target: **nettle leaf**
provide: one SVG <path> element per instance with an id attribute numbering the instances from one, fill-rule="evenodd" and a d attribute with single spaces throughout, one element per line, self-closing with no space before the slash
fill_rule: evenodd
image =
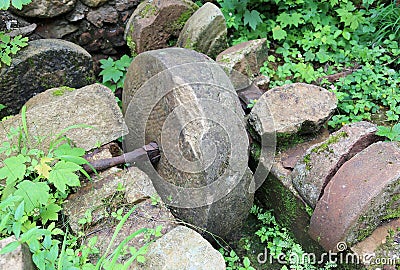
<path id="1" fill-rule="evenodd" d="M 35 183 L 29 180 L 25 180 L 17 185 L 17 189 L 14 194 L 23 197 L 25 204 L 25 212 L 29 214 L 32 211 L 36 208 L 40 208 L 44 205 L 46 205 L 50 195 L 49 193 L 50 187 L 45 183 L 41 182 Z"/>
<path id="2" fill-rule="evenodd" d="M 127 55 L 123 55 L 120 59 L 115 62 L 115 67 L 120 70 L 123 71 L 125 71 L 127 67 L 129 67 L 132 61 L 132 58 Z"/>
<path id="3" fill-rule="evenodd" d="M 41 176 L 45 177 L 47 179 L 49 178 L 49 174 L 51 170 L 51 168 L 47 163 L 52 161 L 53 160 L 52 158 L 44 157 L 40 160 L 39 164 L 34 167 L 35 171 Z"/>
<path id="4" fill-rule="evenodd" d="M 4 167 L 0 169 L 0 179 L 5 179 L 6 177 L 6 181 L 7 185 L 13 185 L 17 180 L 21 180 L 24 179 L 24 176 L 27 168 L 25 164 L 27 162 L 31 160 L 29 158 L 22 155 L 12 157 L 8 158 L 3 161 L 4 165 Z"/>
<path id="5" fill-rule="evenodd" d="M 262 18 L 261 20 L 260 14 L 257 10 L 253 10 L 250 12 L 247 8 L 244 14 L 244 25 L 248 25 L 247 24 L 254 30 L 255 30 L 258 24 L 262 23 Z"/>
<path id="6" fill-rule="evenodd" d="M 287 34 L 288 33 L 279 26 L 277 26 L 272 29 L 273 34 L 273 38 L 276 40 L 281 40 L 285 38 L 286 38 Z"/>
<path id="7" fill-rule="evenodd" d="M 12 0 L 12 6 L 13 6 L 18 9 L 21 10 L 23 5 L 29 4 L 32 0 Z"/>
<path id="8" fill-rule="evenodd" d="M 10 6 L 10 0 L 0 0 L 0 10 L 7 10 Z"/>
<path id="9" fill-rule="evenodd" d="M 82 168 L 81 167 L 73 162 L 65 161 L 62 160 L 57 163 L 53 168 L 54 169 L 50 172 L 49 179 L 48 177 L 49 182 L 53 183 L 56 188 L 60 191 L 64 193 L 65 193 L 66 189 L 66 186 L 80 186 L 80 183 L 78 175 L 74 173 Z"/>
<path id="10" fill-rule="evenodd" d="M 103 83 L 108 82 L 106 81 L 111 81 L 111 80 L 115 82 L 115 83 L 123 76 L 123 72 L 112 67 L 113 68 L 107 68 L 101 71 L 100 74 L 102 77 L 103 75 Z"/>
<path id="11" fill-rule="evenodd" d="M 42 213 L 41 211 L 41 216 L 43 224 L 46 224 L 48 220 L 58 221 L 58 213 L 62 208 L 62 207 L 54 203 L 50 203 Z"/>

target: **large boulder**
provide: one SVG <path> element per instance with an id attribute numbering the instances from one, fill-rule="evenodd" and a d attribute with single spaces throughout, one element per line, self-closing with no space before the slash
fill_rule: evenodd
<path id="1" fill-rule="evenodd" d="M 27 103 L 26 123 L 27 123 L 30 146 L 38 149 L 47 150 L 51 141 L 53 141 L 56 135 L 61 133 L 66 130 L 65 134 L 76 146 L 89 150 L 114 140 L 122 136 L 128 132 L 120 110 L 110 89 L 100 84 L 94 84 L 78 89 L 63 87 L 49 90 L 36 96 Z M 0 127 L 0 142 L 4 142 L 9 140 L 7 136 L 12 130 L 18 127 L 22 127 L 22 115 L 19 114 L 2 121 Z M 10 144 L 17 143 L 18 138 L 14 137 Z M 2 153 L 0 160 L 4 157 Z M 75 128 L 69 128 L 75 126 Z"/>
<path id="2" fill-rule="evenodd" d="M 45 18 L 52 18 L 68 12 L 72 10 L 76 4 L 77 0 L 54 0 L 50 1 L 46 0 L 32 0 L 30 4 L 23 6 L 22 10 L 18 10 L 13 7 L 13 12 L 19 15 L 28 17 Z"/>
<path id="3" fill-rule="evenodd" d="M 191 0 L 161 0 L 157 1 L 143 1 L 136 9 L 130 18 L 126 26 L 124 37 L 133 54 L 135 54 L 150 50 L 159 49 L 168 47 L 170 42 L 176 40 L 185 23 L 198 7 Z"/>
<path id="4" fill-rule="evenodd" d="M 218 7 L 211 3 L 207 2 L 191 16 L 180 33 L 177 43 L 179 47 L 196 50 L 214 58 L 227 47 L 227 29 L 225 19 L 222 13 Z"/>
<path id="5" fill-rule="evenodd" d="M 297 134 L 304 134 L 317 132 L 333 113 L 337 106 L 337 99 L 335 95 L 323 88 L 317 86 L 301 83 L 296 83 L 278 87 L 268 91 L 259 99 L 250 113 L 249 122 L 255 132 L 259 136 L 266 134 L 276 133 L 278 139 L 283 138 Z"/>
<path id="6" fill-rule="evenodd" d="M 161 148 L 161 158 L 156 172 L 151 168 L 142 168 L 150 175 L 154 185 L 164 202 L 170 205 L 175 216 L 206 230 L 223 237 L 229 235 L 239 228 L 253 202 L 253 191 L 249 190 L 252 179 L 247 167 L 248 142 L 243 120 L 243 116 L 236 93 L 225 72 L 214 62 L 204 55 L 191 50 L 179 48 L 170 48 L 142 53 L 135 58 L 128 70 L 123 93 L 123 110 L 130 133 L 125 137 L 125 151 L 129 151 L 155 140 Z"/>
<path id="7" fill-rule="evenodd" d="M 377 128 L 374 124 L 366 122 L 360 122 L 347 125 L 331 135 L 327 140 L 310 148 L 297 163 L 292 174 L 292 181 L 297 190 L 305 201 L 313 208 L 315 208 L 317 201 L 323 193 L 323 190 L 330 180 L 344 163 L 358 153 L 373 143 L 379 140 L 379 136 L 375 135 Z"/>
<path id="8" fill-rule="evenodd" d="M 317 241 L 328 251 L 340 250 L 340 243 L 346 243 L 349 247 L 364 239 L 372 233 L 382 221 L 400 217 L 399 201 L 400 185 L 400 146 L 394 142 L 377 142 L 368 147 L 343 164 L 325 188 L 324 194 L 318 202 L 311 219 L 309 233 Z"/>
<path id="9" fill-rule="evenodd" d="M 52 39 L 43 39 L 29 42 L 29 45 L 21 50 L 12 60 L 11 66 L 5 66 L 0 69 L 0 93 L 1 91 L 0 103 L 8 107 L 0 112 L 0 119 L 5 116 L 11 114 L 16 114 L 26 101 L 35 95 L 47 89 L 64 86 L 75 88 L 79 88 L 94 82 L 93 63 L 90 54 L 79 46 L 67 41 Z"/>
<path id="10" fill-rule="evenodd" d="M 134 263 L 130 269 L 141 270 L 188 270 L 192 269 L 201 270 L 226 270 L 224 259 L 220 253 L 216 250 L 199 234 L 193 230 L 183 226 L 179 226 L 172 230 L 149 246 L 148 251 L 145 255 L 146 261 L 142 264 Z"/>

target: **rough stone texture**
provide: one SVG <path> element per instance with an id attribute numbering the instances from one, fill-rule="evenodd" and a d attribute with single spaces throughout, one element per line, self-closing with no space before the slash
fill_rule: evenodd
<path id="1" fill-rule="evenodd" d="M 145 51 L 169 47 L 168 46 L 170 41 L 172 41 L 177 38 L 186 21 L 190 16 L 198 7 L 192 1 L 186 0 L 160 0 L 158 1 L 144 1 L 138 6 L 130 18 L 126 26 L 124 37 L 133 54 L 134 53 L 140 53 Z"/>
<path id="2" fill-rule="evenodd" d="M 96 26 L 96 27 L 101 28 L 103 25 L 103 23 L 117 23 L 118 21 L 118 14 L 115 8 L 113 7 L 108 6 L 104 7 L 101 7 L 98 9 L 91 11 L 87 14 L 87 20 Z"/>
<path id="3" fill-rule="evenodd" d="M 63 19 L 59 20 L 55 20 L 51 22 L 48 24 L 43 24 L 36 28 L 36 29 L 35 33 L 46 39 L 60 39 L 70 34 L 76 32 L 79 28 L 76 26 L 71 24 L 66 20 Z"/>
<path id="4" fill-rule="evenodd" d="M 310 148 L 297 163 L 292 174 L 292 180 L 295 187 L 304 200 L 313 208 L 315 208 L 317 201 L 323 193 L 323 189 L 338 170 L 345 162 L 370 145 L 378 141 L 379 137 L 375 134 L 378 128 L 374 124 L 366 122 L 360 122 L 347 125 L 335 132 L 325 141 Z"/>
<path id="5" fill-rule="evenodd" d="M 32 261 L 31 254 L 28 246 L 24 243 L 24 244 L 20 245 L 17 249 L 12 252 L 4 254 L 0 256 L 0 269 L 9 270 L 32 270 L 36 269 Z M 0 240 L 0 250 L 10 243 L 16 241 L 15 237 L 13 236 Z"/>
<path id="6" fill-rule="evenodd" d="M 253 40 L 241 43 L 229 48 L 222 52 L 217 56 L 216 61 L 222 65 L 226 66 L 244 74 L 249 77 L 254 77 L 260 73 L 260 69 L 263 65 L 266 60 L 268 55 L 267 40 L 266 38 L 262 39 Z"/>
<path id="7" fill-rule="evenodd" d="M 140 264 L 134 263 L 129 269 L 142 270 L 190 270 L 194 269 L 199 270 L 222 270 L 226 269 L 225 262 L 222 255 L 216 250 L 199 234 L 193 230 L 183 226 L 178 226 L 149 246 L 147 254 L 145 255 L 146 259 L 145 264 Z"/>
<path id="8" fill-rule="evenodd" d="M 191 16 L 186 23 L 179 36 L 177 43 L 179 47 L 196 50 L 214 58 L 227 47 L 227 31 L 225 19 L 219 8 L 215 5 L 209 2 L 207 2 Z"/>
<path id="9" fill-rule="evenodd" d="M 107 212 L 107 208 L 103 201 L 116 196 L 118 185 L 122 185 L 124 189 L 123 194 L 124 199 L 129 205 L 134 205 L 147 199 L 151 196 L 156 196 L 157 194 L 148 176 L 139 169 L 135 167 L 132 167 L 127 170 L 121 170 L 116 168 L 112 168 L 99 174 L 99 175 L 92 178 L 93 182 L 87 182 L 82 185 L 76 193 L 72 194 L 68 197 L 68 201 L 64 205 L 64 212 L 69 216 L 69 223 L 72 230 L 77 233 L 79 229 L 79 219 L 85 217 L 85 211 L 90 210 L 92 214 L 92 224 L 95 224 L 104 219 Z M 115 206 L 118 203 L 113 202 Z"/>
<path id="10" fill-rule="evenodd" d="M 122 227 L 112 245 L 110 250 L 114 251 L 120 243 L 130 235 L 138 230 L 145 228 L 154 229 L 158 226 L 162 226 L 162 234 L 167 233 L 176 226 L 176 221 L 168 209 L 162 204 L 153 205 L 150 196 L 157 197 L 157 194 L 148 176 L 142 171 L 136 167 L 132 167 L 127 170 L 122 170 L 115 168 L 110 169 L 93 178 L 93 182 L 86 183 L 74 194 L 69 195 L 67 201 L 64 205 L 64 211 L 68 217 L 70 226 L 75 233 L 80 229 L 78 223 L 79 219 L 84 218 L 87 211 L 91 211 L 92 221 L 85 225 L 85 233 L 90 236 L 87 241 L 93 237 L 99 237 L 95 246 L 99 249 L 100 254 L 104 254 L 110 242 L 111 237 L 114 233 L 117 225 L 119 221 L 110 216 L 111 212 L 116 212 L 119 208 L 124 208 L 123 215 L 133 207 L 137 207 L 136 208 Z M 127 245 L 136 247 L 138 249 L 144 245 L 145 241 L 143 234 L 139 234 L 127 243 Z M 123 256 L 120 261 L 123 262 L 130 257 Z M 117 191 L 118 187 L 123 187 L 122 191 Z"/>
<path id="11" fill-rule="evenodd" d="M 323 249 L 307 234 L 310 218 L 311 218 L 309 209 L 304 201 L 293 186 L 291 179 L 291 170 L 283 167 L 282 160 L 292 153 L 299 151 L 295 149 L 305 149 L 311 145 L 316 144 L 326 139 L 327 134 L 323 133 L 312 141 L 297 145 L 275 156 L 270 165 L 270 160 L 263 158 L 259 161 L 258 165 L 264 167 L 264 173 L 258 177 L 264 177 L 265 180 L 255 194 L 255 201 L 265 209 L 273 209 L 275 218 L 279 224 L 288 229 L 289 232 L 304 249 L 317 255 L 322 253 Z M 252 158 L 258 161 L 256 157 L 252 151 Z M 261 169 L 258 167 L 257 171 Z"/>
<path id="12" fill-rule="evenodd" d="M 378 227 L 372 234 L 362 241 L 351 247 L 351 250 L 361 258 L 362 258 L 361 262 L 365 265 L 367 270 L 376 270 L 378 265 L 381 267 L 385 264 L 394 267 L 393 269 L 397 268 L 393 266 L 400 256 L 400 246 L 399 248 L 400 237 L 399 233 L 400 227 L 400 219 L 395 219 Z"/>
<path id="13" fill-rule="evenodd" d="M 286 136 L 290 134 L 297 134 L 314 133 L 319 130 L 324 123 L 328 120 L 336 108 L 337 104 L 337 99 L 335 95 L 323 88 L 317 86 L 301 83 L 296 83 L 287 85 L 269 90 L 258 100 L 250 114 L 249 122 L 258 135 L 276 133 L 279 141 L 279 136 Z"/>
<path id="14" fill-rule="evenodd" d="M 85 124 L 91 126 L 91 128 L 79 128 L 68 130 L 65 134 L 76 146 L 89 150 L 114 140 L 127 133 L 127 129 L 124 122 L 119 108 L 115 100 L 114 94 L 105 86 L 98 84 L 94 84 L 78 89 L 58 89 L 51 89 L 34 97 L 27 105 L 27 119 L 28 133 L 31 137 L 31 143 L 30 147 L 35 147 L 46 150 L 56 134 L 71 126 Z M 2 122 L 0 126 L 0 141 L 7 141 L 7 135 L 12 127 L 22 126 L 21 115 L 16 115 Z M 39 143 L 35 138 L 36 136 L 44 140 Z M 63 93 L 61 96 L 54 96 L 54 92 L 58 94 Z M 18 138 L 14 138 L 13 144 Z"/>
<path id="15" fill-rule="evenodd" d="M 28 17 L 45 18 L 52 18 L 68 12 L 72 10 L 76 4 L 77 0 L 54 0 L 50 1 L 46 0 L 33 0 L 30 4 L 23 6 L 22 10 L 18 10 L 12 7 L 13 12 L 19 15 Z"/>
<path id="16" fill-rule="evenodd" d="M 383 219 L 399 217 L 398 200 L 398 194 L 400 191 L 400 148 L 398 144 L 393 142 L 378 142 L 371 145 L 356 155 L 351 159 L 342 165 L 335 175 L 327 185 L 323 195 L 318 202 L 311 219 L 309 233 L 316 240 L 327 250 L 333 251 L 337 249 L 336 245 L 340 242 L 345 242 L 350 246 L 362 240 L 373 232 Z"/>
<path id="17" fill-rule="evenodd" d="M 5 116 L 11 114 L 16 114 L 26 101 L 33 96 L 49 88 L 64 86 L 79 88 L 94 82 L 93 69 L 93 65 L 90 54 L 77 45 L 67 41 L 51 39 L 44 39 L 30 42 L 28 47 L 24 48 L 13 57 L 11 66 L 5 66 L 0 69 L 0 93 L 1 91 L 0 103 L 8 107 L 4 110 L 0 111 L 0 119 Z"/>
<path id="18" fill-rule="evenodd" d="M 125 138 L 126 151 L 132 150 L 154 140 L 158 142 L 162 150 L 161 158 L 156 171 L 163 180 L 151 176 L 153 183 L 163 200 L 168 203 L 167 198 L 171 195 L 174 215 L 186 221 L 223 237 L 228 235 L 240 227 L 242 222 L 246 217 L 253 200 L 253 194 L 248 190 L 252 178 L 250 173 L 246 171 L 248 144 L 243 123 L 243 115 L 236 93 L 224 71 L 214 62 L 204 55 L 191 50 L 179 48 L 170 48 L 142 53 L 135 58 L 128 70 L 123 91 L 123 110 L 129 133 Z M 212 185 L 218 185 L 205 196 L 202 192 L 189 192 L 190 188 L 210 187 Z M 170 186 L 179 187 L 182 191 L 176 192 Z"/>
<path id="19" fill-rule="evenodd" d="M 110 0 L 81 0 L 84 4 L 90 7 L 97 7 L 109 1 Z"/>

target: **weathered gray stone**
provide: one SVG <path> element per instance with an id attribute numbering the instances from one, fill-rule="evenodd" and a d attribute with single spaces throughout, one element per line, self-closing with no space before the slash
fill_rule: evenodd
<path id="1" fill-rule="evenodd" d="M 26 101 L 35 95 L 47 89 L 55 87 L 65 86 L 77 88 L 90 84 L 94 82 L 93 63 L 90 54 L 79 46 L 67 41 L 52 39 L 42 39 L 29 42 L 29 46 L 21 50 L 12 60 L 11 66 L 5 66 L 0 69 L 0 93 L 1 91 L 0 103 L 8 107 L 0 112 L 0 119 L 4 116 L 17 113 Z"/>
<path id="2" fill-rule="evenodd" d="M 17 249 L 12 252 L 4 254 L 0 256 L 0 269 L 9 270 L 32 270 L 36 269 L 34 265 L 32 260 L 31 253 L 28 246 L 24 243 L 25 244 L 20 245 Z M 10 243 L 16 241 L 15 237 L 13 236 L 0 240 L 0 250 Z"/>
<path id="3" fill-rule="evenodd" d="M 30 147 L 46 150 L 54 137 L 65 129 L 75 125 L 88 125 L 91 127 L 81 127 L 69 130 L 65 134 L 76 146 L 89 150 L 114 140 L 127 133 L 127 129 L 123 120 L 121 112 L 115 100 L 114 94 L 105 86 L 98 84 L 94 84 L 79 89 L 65 88 L 51 89 L 36 96 L 27 103 L 27 111 L 26 116 L 28 129 L 28 133 L 30 137 Z M 0 126 L 0 142 L 8 141 L 7 134 L 9 134 L 11 129 L 19 126 L 22 127 L 21 114 L 5 119 Z M 17 138 L 14 137 L 12 143 L 16 143 Z M 38 138 L 43 140 L 38 142 Z"/>
<path id="4" fill-rule="evenodd" d="M 343 164 L 325 188 L 324 194 L 318 202 L 311 219 L 309 233 L 316 240 L 327 250 L 338 251 L 338 242 L 345 242 L 348 246 L 352 246 L 356 243 L 364 239 L 372 233 L 382 221 L 399 217 L 400 169 L 400 148 L 397 142 L 377 142 L 368 147 Z"/>
<path id="5" fill-rule="evenodd" d="M 225 19 L 222 13 L 218 7 L 211 3 L 207 2 L 191 16 L 180 33 L 177 43 L 179 47 L 196 50 L 214 58 L 227 47 L 227 31 Z"/>
<path id="6" fill-rule="evenodd" d="M 55 17 L 68 12 L 72 10 L 75 5 L 77 0 L 54 0 L 50 1 L 46 0 L 33 0 L 30 4 L 23 6 L 22 10 L 20 10 L 13 8 L 12 9 L 13 12 L 19 15 L 28 17 L 45 18 L 50 18 Z"/>
<path id="7" fill-rule="evenodd" d="M 298 157 L 297 152 L 305 152 L 310 146 L 318 143 L 326 139 L 328 135 L 323 133 L 312 141 L 299 144 L 283 152 L 276 155 L 271 164 L 271 160 L 261 157 L 260 161 L 253 151 L 252 153 L 254 160 L 259 162 L 256 173 L 260 170 L 260 166 L 264 168 L 265 174 L 257 176 L 266 178 L 256 193 L 256 200 L 263 209 L 273 209 L 275 218 L 279 224 L 288 229 L 289 234 L 308 252 L 314 252 L 317 256 L 322 253 L 323 249 L 307 233 L 311 216 L 310 209 L 304 201 L 294 187 L 291 180 L 291 169 L 283 166 L 283 160 L 288 157 L 294 155 L 291 159 Z"/>
<path id="8" fill-rule="evenodd" d="M 266 60 L 268 55 L 267 40 L 266 38 L 262 39 L 253 40 L 241 43 L 227 49 L 222 52 L 217 56 L 216 61 L 222 65 L 226 66 L 239 72 L 249 77 L 254 77 L 260 73 L 260 69 L 263 65 Z"/>
<path id="9" fill-rule="evenodd" d="M 146 260 L 143 264 L 134 263 L 129 269 L 142 270 L 189 270 L 193 269 L 200 270 L 222 270 L 226 269 L 225 262 L 221 254 L 216 250 L 204 239 L 195 231 L 183 226 L 178 226 L 149 246 L 147 254 L 145 254 Z"/>
<path id="10" fill-rule="evenodd" d="M 317 201 L 323 193 L 323 189 L 338 170 L 345 162 L 370 145 L 378 141 L 379 137 L 375 134 L 378 128 L 374 124 L 366 122 L 360 122 L 347 125 L 331 135 L 327 140 L 310 148 L 297 163 L 292 174 L 292 180 L 295 187 L 304 200 L 313 208 L 315 208 Z"/>
<path id="11" fill-rule="evenodd" d="M 80 0 L 86 5 L 92 7 L 97 7 L 109 1 L 110 0 Z"/>
<path id="12" fill-rule="evenodd" d="M 89 12 L 86 17 L 88 21 L 95 25 L 95 26 L 99 28 L 102 27 L 104 22 L 107 23 L 117 23 L 118 21 L 118 14 L 115 8 L 111 6 L 105 6 Z"/>
<path id="13" fill-rule="evenodd" d="M 227 236 L 241 226 L 253 201 L 253 194 L 249 190 L 252 177 L 247 170 L 247 158 L 248 144 L 243 123 L 243 116 L 236 93 L 224 71 L 214 62 L 204 55 L 191 50 L 179 48 L 170 48 L 142 53 L 135 58 L 128 70 L 123 93 L 123 109 L 129 133 L 125 138 L 126 151 L 130 151 L 151 141 L 157 141 L 162 149 L 160 162 L 157 167 L 157 175 L 152 176 L 150 171 L 146 171 L 150 176 L 156 189 L 165 202 L 171 205 L 174 215 L 199 227 L 221 236 Z"/>
<path id="14" fill-rule="evenodd" d="M 117 192 L 119 186 L 123 188 L 123 198 L 120 202 L 125 201 L 131 205 L 135 205 L 152 196 L 157 196 L 157 193 L 151 183 L 151 181 L 146 174 L 136 167 L 132 167 L 127 170 L 121 170 L 116 168 L 112 168 L 92 178 L 92 181 L 83 184 L 76 193 L 70 195 L 64 205 L 64 212 L 69 216 L 69 224 L 72 230 L 76 233 L 79 231 L 79 225 L 78 221 L 85 216 L 85 211 L 91 211 L 92 219 L 91 223 L 95 224 L 107 217 L 107 205 L 104 204 L 104 200 L 112 198 Z M 113 201 L 114 206 L 118 204 L 116 201 Z"/>
<path id="15" fill-rule="evenodd" d="M 51 22 L 47 24 L 41 25 L 39 26 L 35 32 L 35 33 L 39 35 L 43 38 L 50 39 L 60 39 L 69 34 L 76 32 L 79 28 L 78 26 L 69 23 L 67 20 L 63 19 L 59 19 Z"/>
<path id="16" fill-rule="evenodd" d="M 169 41 L 176 39 L 178 36 L 185 23 L 198 7 L 191 0 L 161 0 L 157 1 L 144 1 L 137 7 L 127 23 L 124 36 L 124 37 L 133 54 L 140 53 L 145 51 L 169 47 L 168 46 Z"/>
<path id="17" fill-rule="evenodd" d="M 317 86 L 301 83 L 295 83 L 275 88 L 268 91 L 258 100 L 250 114 L 249 122 L 258 135 L 276 133 L 278 137 L 294 134 L 314 133 L 320 129 L 322 125 L 326 122 L 333 113 L 337 105 L 337 99 L 335 95 L 323 88 Z"/>

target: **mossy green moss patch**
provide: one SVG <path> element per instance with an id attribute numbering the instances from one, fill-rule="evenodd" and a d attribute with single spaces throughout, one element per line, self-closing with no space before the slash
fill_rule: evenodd
<path id="1" fill-rule="evenodd" d="M 71 92 L 75 90 L 75 88 L 72 88 L 67 86 L 64 86 L 60 87 L 52 91 L 52 95 L 55 96 L 62 96 L 67 92 Z"/>

